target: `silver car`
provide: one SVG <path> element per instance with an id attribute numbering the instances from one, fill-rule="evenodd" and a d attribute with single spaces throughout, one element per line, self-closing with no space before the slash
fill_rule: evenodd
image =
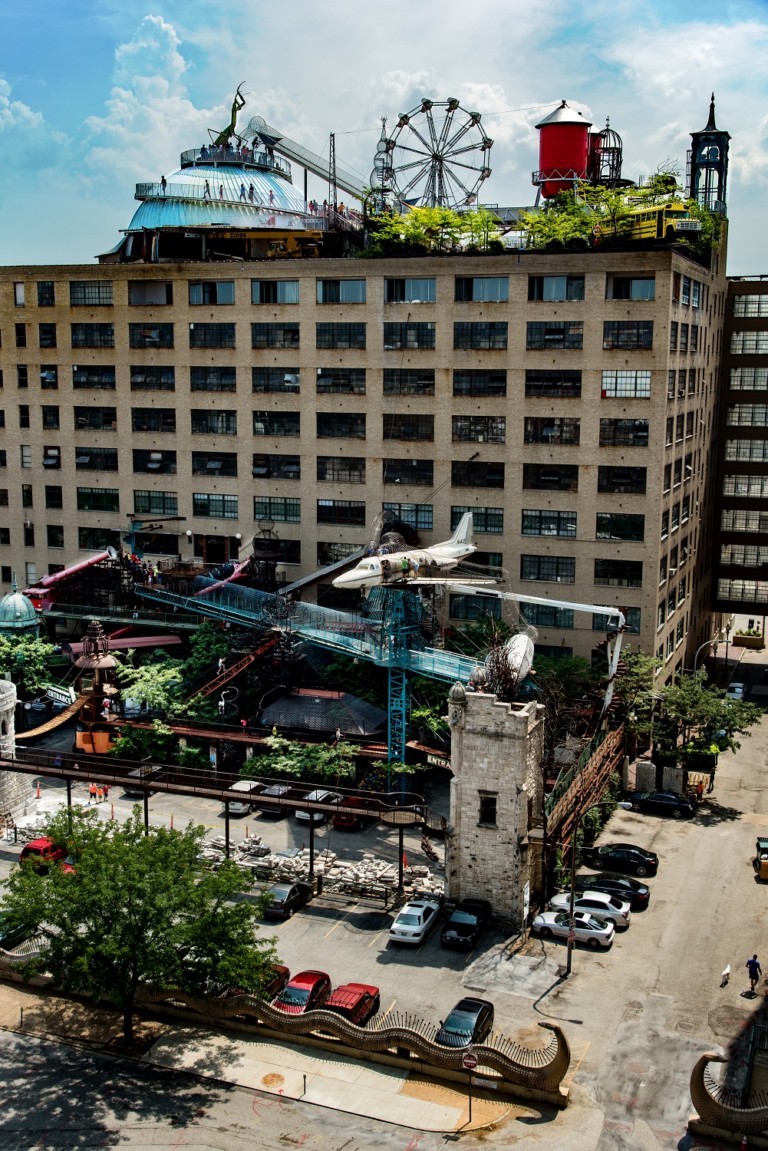
<path id="1" fill-rule="evenodd" d="M 424 898 L 412 900 L 403 907 L 397 915 L 390 928 L 389 933 L 390 940 L 399 943 L 417 945 L 425 940 L 437 923 L 440 915 L 440 905 L 438 901 Z"/>
<path id="2" fill-rule="evenodd" d="M 576 895 L 574 902 L 574 910 L 586 913 L 599 919 L 612 921 L 617 929 L 625 929 L 629 927 L 631 914 L 630 903 L 621 899 L 616 896 L 596 890 Z M 562 911 L 568 911 L 570 907 L 570 895 L 566 892 L 562 892 L 555 895 L 551 900 L 549 906 L 551 910 Z"/>
<path id="3" fill-rule="evenodd" d="M 614 938 L 615 929 L 612 921 L 600 920 L 584 912 L 574 914 L 574 935 L 576 941 L 585 943 L 593 949 L 611 947 Z M 567 940 L 569 933 L 569 916 L 567 912 L 550 910 L 541 913 L 534 918 L 530 929 L 543 939 L 555 937 Z"/>

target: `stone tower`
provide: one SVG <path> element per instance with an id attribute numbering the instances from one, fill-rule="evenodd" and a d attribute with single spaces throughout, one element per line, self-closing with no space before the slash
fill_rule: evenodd
<path id="1" fill-rule="evenodd" d="M 0 757 L 8 757 L 13 755 L 15 750 L 15 711 L 17 700 L 16 686 L 10 680 L 0 680 Z M 8 771 L 0 771 L 0 814 L 14 811 L 31 797 L 33 782 L 31 776 Z"/>
<path id="2" fill-rule="evenodd" d="M 536 861 L 529 845 L 529 831 L 541 826 L 543 791 L 542 764 L 543 746 L 543 709 L 537 702 L 502 704 L 492 695 L 468 691 L 458 682 L 449 692 L 449 721 L 452 733 L 450 828 L 446 843 L 446 894 L 450 899 L 483 898 L 490 901 L 497 915 L 511 922 L 514 929 L 523 928 L 528 911 L 531 889 L 535 884 Z"/>

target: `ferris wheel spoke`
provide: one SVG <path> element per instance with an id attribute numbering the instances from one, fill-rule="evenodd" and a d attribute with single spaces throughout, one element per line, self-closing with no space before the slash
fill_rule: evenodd
<path id="1" fill-rule="evenodd" d="M 428 163 L 422 166 L 421 171 L 416 173 L 408 184 L 403 188 L 399 190 L 400 198 L 406 198 L 407 194 L 419 184 L 428 176 L 432 165 Z"/>
<path id="2" fill-rule="evenodd" d="M 453 158 L 471 153 L 477 153 L 480 149 L 480 145 L 473 143 L 471 143 L 463 147 L 453 149 L 445 154 L 446 159 L 453 159 Z M 484 147 L 482 150 L 485 151 Z"/>
<path id="3" fill-rule="evenodd" d="M 438 140 L 431 108 L 430 108 L 425 111 L 425 116 L 432 146 L 431 150 L 434 152 L 438 151 Z"/>
<path id="4" fill-rule="evenodd" d="M 445 149 L 449 144 L 449 139 L 453 124 L 454 111 L 449 111 L 447 114 L 441 129 L 437 146 L 435 150 L 444 153 Z"/>
<path id="5" fill-rule="evenodd" d="M 425 152 L 432 156 L 435 150 L 433 143 L 428 139 L 410 122 L 408 126 L 409 131 L 420 143 Z M 401 145 L 398 138 L 397 146 L 409 147 L 405 144 Z"/>
<path id="6" fill-rule="evenodd" d="M 472 190 L 463 183 L 454 172 L 444 172 L 444 179 L 446 184 L 451 190 L 453 196 L 453 189 L 456 185 L 464 195 L 458 197 L 454 195 L 453 198 L 456 200 L 464 200 L 473 195 Z"/>
<path id="7" fill-rule="evenodd" d="M 398 164 L 397 163 L 393 165 L 394 169 L 399 172 L 406 172 L 416 167 L 426 164 L 430 164 L 433 162 L 432 157 L 421 154 L 419 158 L 406 163 Z"/>

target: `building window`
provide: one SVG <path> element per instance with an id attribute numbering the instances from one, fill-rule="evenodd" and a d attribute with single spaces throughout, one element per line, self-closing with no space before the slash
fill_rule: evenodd
<path id="1" fill-rule="evenodd" d="M 171 366 L 159 367 L 155 366 L 135 365 L 130 367 L 130 382 L 131 390 L 142 390 L 175 391 L 175 368 Z"/>
<path id="2" fill-rule="evenodd" d="M 765 499 L 768 495 L 768 475 L 726 474 L 723 479 L 722 492 L 723 496 L 731 496 L 754 499 Z"/>
<path id="3" fill-rule="evenodd" d="M 649 420 L 618 419 L 600 419 L 600 446 L 615 446 L 648 447 L 649 437 Z"/>
<path id="4" fill-rule="evenodd" d="M 644 541 L 644 515 L 623 513 L 596 513 L 596 531 L 595 538 L 601 540 Z"/>
<path id="5" fill-rule="evenodd" d="M 317 368 L 316 387 L 317 394 L 364 394 L 366 390 L 366 369 L 329 368 Z"/>
<path id="6" fill-rule="evenodd" d="M 42 460 L 43 466 L 46 470 L 58 470 L 61 466 L 61 449 L 57 446 L 46 446 L 43 450 L 43 456 Z"/>
<path id="7" fill-rule="evenodd" d="M 347 438 L 366 439 L 366 416 L 362 413 L 329 412 L 316 414 L 316 438 Z"/>
<path id="8" fill-rule="evenodd" d="M 28 509 L 33 507 L 33 488 L 31 484 L 21 484 L 21 505 L 23 509 Z"/>
<path id="9" fill-rule="evenodd" d="M 568 629 L 574 629 L 574 611 L 570 609 L 558 608 L 547 605 L 523 604 L 523 614 L 526 622 L 534 627 Z"/>
<path id="10" fill-rule="evenodd" d="M 382 505 L 383 510 L 391 512 L 402 522 L 417 530 L 433 531 L 433 504 L 419 504 L 400 502 L 384 501 Z"/>
<path id="11" fill-rule="evenodd" d="M 233 280 L 211 281 L 189 281 L 189 302 L 190 306 L 205 305 L 233 305 L 235 301 L 235 285 Z"/>
<path id="12" fill-rule="evenodd" d="M 634 277 L 624 275 L 608 274 L 606 278 L 606 300 L 631 300 L 635 301 L 646 300 L 651 301 L 655 299 L 655 275 Z"/>
<path id="13" fill-rule="evenodd" d="M 653 321 L 648 320 L 638 321 L 620 320 L 622 321 L 604 321 L 603 328 L 603 348 L 607 350 L 621 349 L 625 350 L 648 349 L 652 348 L 653 336 Z"/>
<path id="14" fill-rule="evenodd" d="M 115 390 L 116 386 L 116 375 L 114 366 L 90 366 L 86 367 L 73 367 L 73 389 L 92 389 Z"/>
<path id="15" fill-rule="evenodd" d="M 434 462 L 430 460 L 386 458 L 383 461 L 383 484 L 401 483 L 408 485 L 425 486 L 432 487 L 434 483 Z"/>
<path id="16" fill-rule="evenodd" d="M 384 350 L 430 350 L 435 348 L 436 332 L 436 325 L 432 322 L 414 323 L 402 322 L 404 323 L 385 322 L 383 326 L 383 338 Z"/>
<path id="17" fill-rule="evenodd" d="M 58 365 L 42 364 L 40 370 L 41 389 L 46 390 L 58 390 Z"/>
<path id="18" fill-rule="evenodd" d="M 323 350 L 342 349 L 366 349 L 366 323 L 316 323 L 316 347 Z"/>
<path id="19" fill-rule="evenodd" d="M 63 508 L 63 488 L 59 485 L 45 485 L 45 505 L 46 509 L 54 509 L 59 510 Z"/>
<path id="20" fill-rule="evenodd" d="M 11 539 L 10 534 L 10 529 L 6 527 L 0 527 L 0 545 L 5 546 L 10 546 Z M 11 573 L 9 568 L 8 581 L 5 580 L 5 567 L 3 567 L 3 578 L 4 582 L 9 582 L 11 578 Z"/>
<path id="21" fill-rule="evenodd" d="M 316 283 L 316 296 L 318 304 L 364 304 L 366 300 L 366 279 L 318 279 Z"/>
<path id="22" fill-rule="evenodd" d="M 738 461 L 762 463 L 768 463 L 768 440 L 726 440 L 724 459 L 729 462 Z"/>
<path id="23" fill-rule="evenodd" d="M 755 331 L 736 331 L 732 333 L 730 350 L 732 354 L 768 354 L 768 331 L 753 330 Z"/>
<path id="24" fill-rule="evenodd" d="M 169 491 L 134 490 L 133 495 L 134 500 L 133 507 L 135 513 L 154 516 L 176 516 L 178 512 L 178 498 L 176 492 Z"/>
<path id="25" fill-rule="evenodd" d="M 559 302 L 584 300 L 584 276 L 548 276 L 528 276 L 528 301 Z"/>
<path id="26" fill-rule="evenodd" d="M 113 448 L 87 447 L 75 447 L 75 462 L 77 470 L 112 471 L 118 471 L 118 450 Z"/>
<path id="27" fill-rule="evenodd" d="M 173 305 L 173 281 L 148 280 L 128 281 L 128 305 L 159 306 Z"/>
<path id="28" fill-rule="evenodd" d="M 606 559 L 595 559 L 594 564 L 594 584 L 600 586 L 612 586 L 638 588 L 642 587 L 642 561 L 633 561 Z"/>
<path id="29" fill-rule="evenodd" d="M 449 618 L 467 622 L 475 622 L 480 620 L 501 619 L 500 600 L 479 594 L 475 595 L 449 594 Z"/>
<path id="30" fill-rule="evenodd" d="M 318 456 L 317 461 L 317 482 L 335 482 L 355 484 L 365 483 L 366 473 L 366 461 L 364 457 L 334 457 Z"/>
<path id="31" fill-rule="evenodd" d="M 14 325 L 15 331 L 15 344 L 16 348 L 26 348 L 27 344 L 26 325 L 25 323 L 17 323 Z"/>
<path id="32" fill-rule="evenodd" d="M 755 404 L 744 403 L 728 406 L 726 424 L 730 427 L 742 426 L 751 427 L 768 427 L 768 404 L 763 403 Z"/>
<path id="33" fill-rule="evenodd" d="M 353 526 L 365 526 L 366 522 L 365 501 L 331 500 L 317 500 L 317 524 L 333 524 Z"/>
<path id="34" fill-rule="evenodd" d="M 683 276 L 682 281 L 682 288 L 681 303 L 686 306 L 690 306 L 691 288 L 691 279 L 687 276 Z"/>
<path id="35" fill-rule="evenodd" d="M 644 370 L 635 371 L 631 370 L 604 370 L 602 374 L 601 391 L 602 398 L 650 398 L 651 392 L 651 372 Z"/>
<path id="36" fill-rule="evenodd" d="M 220 452 L 192 452 L 192 475 L 204 475 L 214 478 L 223 476 L 228 477 L 236 477 L 238 473 L 236 453 Z"/>
<path id="37" fill-rule="evenodd" d="M 81 306 L 111 306 L 113 302 L 113 286 L 112 281 L 104 280 L 90 280 L 86 281 L 71 281 L 69 285 L 70 291 L 70 306 L 74 307 Z"/>
<path id="38" fill-rule="evenodd" d="M 555 536 L 567 538 L 576 538 L 577 530 L 577 513 L 573 511 L 557 511 L 549 509 L 523 509 L 521 533 L 527 536 Z"/>
<path id="39" fill-rule="evenodd" d="M 48 307 L 55 306 L 55 290 L 53 281 L 39 281 L 37 284 L 37 299 L 38 307 Z"/>
<path id="40" fill-rule="evenodd" d="M 317 545 L 317 565 L 320 567 L 325 567 L 352 556 L 359 550 L 358 545 L 353 543 L 329 542 L 321 542 L 319 541 Z"/>
<path id="41" fill-rule="evenodd" d="M 28 366 L 24 364 L 19 364 L 17 367 L 17 388 L 24 389 L 28 388 Z"/>
<path id="42" fill-rule="evenodd" d="M 466 369 L 453 371 L 453 394 L 459 396 L 482 397 L 502 397 L 507 395 L 507 373 L 505 369 Z"/>
<path id="43" fill-rule="evenodd" d="M 686 323 L 681 323 L 680 328 L 680 338 L 679 349 L 680 353 L 687 353 L 689 346 L 689 325 Z"/>
<path id="44" fill-rule="evenodd" d="M 119 490 L 115 488 L 93 487 L 77 487 L 76 492 L 76 506 L 79 511 L 119 512 Z"/>
<path id="45" fill-rule="evenodd" d="M 300 393 L 300 369 L 296 367 L 281 368 L 275 367 L 252 367 L 252 391 L 259 394 L 276 393 Z"/>
<path id="46" fill-rule="evenodd" d="M 237 435 L 237 413 L 233 410 L 219 410 L 191 409 L 191 434 L 222 435 Z"/>
<path id="47" fill-rule="evenodd" d="M 435 392 L 435 369 L 395 369 L 385 368 L 383 375 L 383 395 L 417 395 L 432 396 Z"/>
<path id="48" fill-rule="evenodd" d="M 7 467 L 7 449 L 0 449 L 0 468 L 4 468 Z"/>
<path id="49" fill-rule="evenodd" d="M 753 367 L 730 368 L 729 386 L 731 390 L 756 390 L 763 391 L 768 390 L 768 367 Z"/>
<path id="50" fill-rule="evenodd" d="M 598 493 L 645 494 L 647 468 L 639 468 L 615 466 L 598 466 Z"/>
<path id="51" fill-rule="evenodd" d="M 583 345 L 583 322 L 555 321 L 546 322 L 528 322 L 526 344 L 527 350 L 566 349 L 581 349 Z"/>
<path id="52" fill-rule="evenodd" d="M 177 454 L 175 450 L 161 450 L 133 449 L 133 469 L 134 473 L 176 474 L 177 468 Z"/>
<path id="53" fill-rule="evenodd" d="M 455 302 L 505 302 L 509 300 L 508 276 L 491 277 L 487 276 L 479 277 L 455 277 Z"/>
<path id="54" fill-rule="evenodd" d="M 258 349 L 300 348 L 300 325 L 296 323 L 251 323 L 252 348 Z"/>
<path id="55" fill-rule="evenodd" d="M 173 323 L 150 324 L 146 323 L 129 323 L 129 344 L 132 349 L 151 348 L 164 348 L 169 349 L 174 347 L 174 327 Z"/>
<path id="56" fill-rule="evenodd" d="M 190 367 L 190 391 L 195 392 L 236 392 L 236 369 L 232 367 L 222 367 L 207 366 L 203 367 Z"/>
<path id="57" fill-rule="evenodd" d="M 436 303 L 436 278 L 385 278 L 385 303 Z"/>
<path id="58" fill-rule="evenodd" d="M 35 532 L 34 525 L 28 522 L 25 522 L 23 530 L 23 540 L 24 546 L 31 547 L 35 547 Z"/>
<path id="59" fill-rule="evenodd" d="M 640 634 L 641 613 L 641 609 L 637 607 L 626 607 L 622 610 L 626 620 L 627 632 L 630 634 Z M 592 620 L 592 630 L 600 631 L 615 630 L 616 626 L 616 616 L 605 615 L 593 613 Z M 661 625 L 664 622 L 662 618 Z M 526 609 L 526 617 L 528 612 Z"/>
<path id="60" fill-rule="evenodd" d="M 253 411 L 253 436 L 294 437 L 300 435 L 300 413 L 295 411 L 279 411 L 271 412 L 263 410 Z"/>
<path id="61" fill-rule="evenodd" d="M 384 414 L 383 419 L 383 440 L 415 441 L 419 440 L 430 442 L 434 440 L 434 415 L 406 415 Z"/>
<path id="62" fill-rule="evenodd" d="M 521 554 L 520 575 L 521 580 L 525 581 L 575 583 L 576 561 L 574 557 L 568 557 L 541 555 Z"/>
<path id="63" fill-rule="evenodd" d="M 732 315 L 737 318 L 768 318 L 768 294 L 756 294 L 754 295 L 737 295 L 733 297 Z"/>
<path id="64" fill-rule="evenodd" d="M 727 601 L 742 602 L 746 604 L 765 603 L 768 598 L 768 581 L 736 579 L 719 579 L 717 586 L 717 599 Z"/>
<path id="65" fill-rule="evenodd" d="M 132 408 L 132 432 L 141 432 L 176 433 L 176 410 L 172 408 Z"/>
<path id="66" fill-rule="evenodd" d="M 120 550 L 120 531 L 98 526 L 96 527 L 78 527 L 78 546 L 80 550 L 102 551 L 110 546 Z"/>
<path id="67" fill-rule="evenodd" d="M 453 487 L 465 487 L 503 488 L 505 476 L 505 463 L 497 462 L 471 461 L 453 461 L 451 467 L 451 483 Z"/>
<path id="68" fill-rule="evenodd" d="M 30 409 L 28 404 L 18 405 L 19 429 L 30 429 Z"/>
<path id="69" fill-rule="evenodd" d="M 20 447 L 20 466 L 24 469 L 30 469 L 32 466 L 32 450 L 31 445 L 22 444 Z"/>
<path id="70" fill-rule="evenodd" d="M 71 328 L 72 349 L 95 348 L 114 348 L 114 323 L 72 323 Z"/>
<path id="71" fill-rule="evenodd" d="M 576 418 L 544 417 L 526 417 L 524 421 L 524 440 L 525 444 L 578 445 L 580 441 L 580 420 Z"/>
<path id="72" fill-rule="evenodd" d="M 253 305 L 274 304 L 299 304 L 299 280 L 251 280 L 251 301 Z"/>
<path id="73" fill-rule="evenodd" d="M 112 407 L 90 406 L 92 407 L 75 406 L 73 410 L 73 425 L 75 430 L 115 431 L 116 427 L 116 408 Z"/>
<path id="74" fill-rule="evenodd" d="M 205 493 L 193 493 L 193 515 L 197 517 L 224 519 L 238 519 L 238 497 L 234 495 L 228 495 Z"/>
<path id="75" fill-rule="evenodd" d="M 57 346 L 56 323 L 40 323 L 38 326 L 38 339 L 40 348 L 54 348 Z"/>
<path id="76" fill-rule="evenodd" d="M 25 306 L 25 286 L 24 282 L 14 282 L 14 302 L 16 306 L 21 307 Z"/>
<path id="77" fill-rule="evenodd" d="M 671 528 L 673 532 L 679 528 L 680 520 L 680 503 L 675 503 L 671 509 Z M 676 555 L 675 560 L 671 566 L 676 566 Z"/>
<path id="78" fill-rule="evenodd" d="M 502 350 L 508 347 L 508 322 L 454 322 L 454 349 L 463 350 Z"/>
<path id="79" fill-rule="evenodd" d="M 502 416 L 452 416 L 452 442 L 468 442 L 504 444 L 506 440 L 506 418 Z"/>
<path id="80" fill-rule="evenodd" d="M 768 511 L 764 512 L 754 509 L 723 509 L 721 513 L 720 527 L 724 531 L 768 534 Z"/>
<path id="81" fill-rule="evenodd" d="M 581 370 L 566 371 L 558 369 L 546 370 L 526 370 L 525 383 L 525 393 L 527 397 L 540 398 L 581 398 Z"/>
<path id="82" fill-rule="evenodd" d="M 537 490 L 578 491 L 578 465 L 548 464 L 523 464 L 523 488 Z"/>
<path id="83" fill-rule="evenodd" d="M 254 453 L 252 459 L 252 474 L 254 478 L 265 479 L 301 480 L 301 461 L 299 455 L 283 454 L 272 454 Z"/>
<path id="84" fill-rule="evenodd" d="M 296 498 L 276 497 L 254 497 L 254 512 L 253 517 L 255 521 L 268 520 L 283 522 L 299 523 L 301 519 L 300 510 L 300 499 Z"/>
<path id="85" fill-rule="evenodd" d="M 236 325 L 232 323 L 189 323 L 189 345 L 191 349 L 225 348 L 234 349 L 236 345 L 235 340 Z"/>
<path id="86" fill-rule="evenodd" d="M 743 566 L 752 568 L 768 566 L 768 547 L 756 545 L 732 544 L 723 544 L 721 548 L 720 561 L 723 565 Z"/>
<path id="87" fill-rule="evenodd" d="M 457 528 L 462 517 L 467 512 L 473 512 L 473 530 L 478 533 L 485 534 L 503 534 L 504 528 L 504 518 L 503 507 L 482 507 L 463 505 L 451 505 L 451 532 Z"/>

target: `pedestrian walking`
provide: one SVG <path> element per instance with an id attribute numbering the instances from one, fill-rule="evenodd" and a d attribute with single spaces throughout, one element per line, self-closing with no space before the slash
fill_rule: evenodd
<path id="1" fill-rule="evenodd" d="M 97 803 L 99 804 L 103 802 L 104 796 L 104 792 L 102 784 L 97 784 Z"/>
<path id="2" fill-rule="evenodd" d="M 255 192 L 254 185 L 251 183 L 248 190 L 248 198 L 251 203 L 255 202 L 254 201 Z"/>
<path id="3" fill-rule="evenodd" d="M 747 960 L 745 965 L 748 970 L 750 983 L 750 990 L 753 995 L 755 994 L 755 987 L 762 973 L 761 966 L 755 953 L 751 959 Z"/>
<path id="4" fill-rule="evenodd" d="M 704 782 L 700 778 L 696 785 L 696 794 L 697 804 L 701 804 L 703 798 L 704 792 Z"/>
<path id="5" fill-rule="evenodd" d="M 105 783 L 103 787 L 104 800 L 107 801 L 109 797 L 109 793 L 110 785 Z"/>
<path id="6" fill-rule="evenodd" d="M 246 189 L 244 183 L 241 182 L 239 193 L 239 198 L 242 202 L 246 200 Z"/>
<path id="7" fill-rule="evenodd" d="M 161 178 L 161 187 L 163 196 L 166 196 L 167 184 L 166 176 L 162 175 Z"/>
<path id="8" fill-rule="evenodd" d="M 270 189 L 269 194 L 268 200 L 270 206 L 274 204 L 275 202 L 275 197 L 274 193 L 272 189 Z"/>
<path id="9" fill-rule="evenodd" d="M 218 660 L 217 669 L 217 674 L 220 675 L 224 673 L 226 666 L 225 659 L 222 655 Z"/>
<path id="10" fill-rule="evenodd" d="M 211 193 L 209 181 L 206 179 L 204 185 L 203 199 L 211 200 Z"/>
<path id="11" fill-rule="evenodd" d="M 224 185 L 220 183 L 219 190 L 219 199 L 222 200 L 224 199 Z"/>
<path id="12" fill-rule="evenodd" d="M 95 783 L 91 782 L 89 785 L 89 797 L 88 804 L 90 805 L 92 801 L 95 802 L 97 797 L 97 789 Z"/>

